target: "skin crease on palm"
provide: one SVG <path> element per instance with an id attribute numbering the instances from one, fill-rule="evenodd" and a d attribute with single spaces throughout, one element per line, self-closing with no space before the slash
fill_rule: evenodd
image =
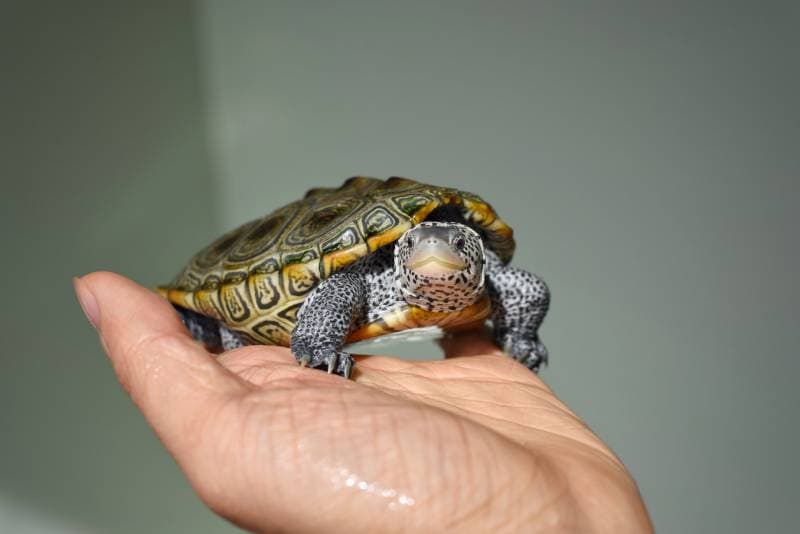
<path id="1" fill-rule="evenodd" d="M 170 305 L 154 293 L 121 276 L 100 271 L 74 281 L 82 307 L 97 329 L 119 379 L 202 500 L 219 515 L 246 529 L 261 532 L 652 532 L 652 526 L 634 481 L 612 451 L 530 371 L 501 353 L 482 333 L 463 334 L 442 341 L 447 359 L 422 362 L 375 356 L 358 358 L 352 381 L 317 370 L 300 368 L 287 348 L 263 346 L 244 347 L 217 356 L 208 353 L 191 338 Z"/>

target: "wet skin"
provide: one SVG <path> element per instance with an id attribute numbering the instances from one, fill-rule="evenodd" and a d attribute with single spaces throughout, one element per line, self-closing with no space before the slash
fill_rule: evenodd
<path id="1" fill-rule="evenodd" d="M 156 294 L 113 273 L 93 273 L 74 282 L 83 308 L 97 330 L 121 383 L 206 504 L 218 514 L 249 530 L 275 532 L 651 532 L 652 528 L 634 481 L 609 448 L 528 369 L 504 355 L 479 333 L 443 341 L 447 360 L 413 362 L 385 357 L 361 358 L 352 381 L 298 366 L 287 348 L 259 346 L 243 347 L 214 358 L 193 341 L 170 305 Z"/>

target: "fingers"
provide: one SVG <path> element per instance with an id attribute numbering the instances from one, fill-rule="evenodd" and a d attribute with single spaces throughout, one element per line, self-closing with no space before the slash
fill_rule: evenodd
<path id="1" fill-rule="evenodd" d="M 480 329 L 461 332 L 450 333 L 438 341 L 443 350 L 446 358 L 452 358 L 493 354 L 500 355 L 504 353 L 492 342 L 487 329 Z"/>
<path id="2" fill-rule="evenodd" d="M 75 289 L 82 307 L 90 321 L 97 329 L 104 347 L 122 384 L 142 411 L 149 422 L 169 448 L 177 446 L 193 421 L 212 404 L 224 397 L 242 390 L 246 386 L 229 371 L 220 365 L 197 343 L 190 337 L 171 305 L 154 293 L 119 275 L 106 272 L 96 272 L 74 281 Z"/>

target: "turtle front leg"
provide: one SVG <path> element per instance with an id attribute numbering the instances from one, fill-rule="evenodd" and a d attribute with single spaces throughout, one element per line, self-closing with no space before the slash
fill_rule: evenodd
<path id="1" fill-rule="evenodd" d="M 538 330 L 549 308 L 550 296 L 549 290 L 544 281 L 533 274 L 523 270 L 504 265 L 492 252 L 487 250 L 486 255 L 487 262 L 486 267 L 487 289 L 492 302 L 492 316 L 494 340 L 504 351 L 536 373 L 541 365 L 548 362 L 548 352 L 538 335 Z"/>
<path id="2" fill-rule="evenodd" d="M 367 299 L 367 288 L 362 277 L 353 273 L 336 273 L 319 285 L 306 299 L 298 313 L 298 320 L 291 337 L 291 350 L 300 365 L 324 369 L 331 373 L 335 372 L 349 379 L 354 360 L 349 354 L 341 350 L 355 322 L 363 315 Z"/>

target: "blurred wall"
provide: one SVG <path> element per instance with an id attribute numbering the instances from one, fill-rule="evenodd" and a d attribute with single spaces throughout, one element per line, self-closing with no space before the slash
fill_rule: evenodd
<path id="1" fill-rule="evenodd" d="M 232 528 L 204 508 L 119 386 L 93 332 L 82 315 L 72 291 L 71 277 L 97 269 L 113 269 L 149 285 L 174 275 L 183 260 L 216 231 L 218 215 L 206 146 L 203 94 L 200 82 L 193 7 L 190 2 L 78 2 L 4 2 L 0 24 L 0 159 L 3 278 L 0 312 L 3 344 L 0 372 L 0 533 L 70 532 L 125 533 L 162 532 L 218 532 Z"/>
<path id="2" fill-rule="evenodd" d="M 334 185 L 352 174 L 403 175 L 468 189 L 485 196 L 518 231 L 517 264 L 541 273 L 553 289 L 553 308 L 541 331 L 553 361 L 541 375 L 618 452 L 637 479 L 660 532 L 712 532 L 791 531 L 796 523 L 791 505 L 798 475 L 795 385 L 798 370 L 798 194 L 799 113 L 797 3 L 683 2 L 205 2 L 201 4 L 213 157 L 219 175 L 222 225 L 231 227 L 300 196 L 309 186 Z M 432 345 L 403 346 L 394 351 L 410 357 L 439 357 Z"/>

